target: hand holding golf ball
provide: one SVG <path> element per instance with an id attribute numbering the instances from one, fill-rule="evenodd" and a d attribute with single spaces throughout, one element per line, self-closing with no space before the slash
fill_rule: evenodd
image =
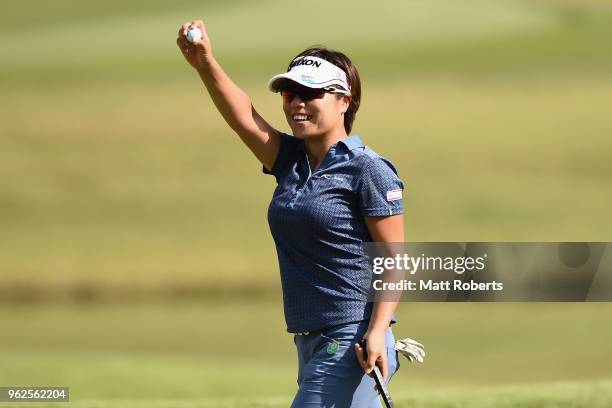
<path id="1" fill-rule="evenodd" d="M 187 30 L 186 33 L 187 40 L 192 43 L 193 43 L 201 39 L 202 39 L 202 31 L 197 27 L 192 27 Z"/>
<path id="2" fill-rule="evenodd" d="M 211 61 L 212 53 L 210 41 L 204 27 L 204 23 L 200 20 L 194 20 L 196 21 L 186 23 L 181 26 L 178 33 L 177 44 L 186 60 L 198 71 L 202 69 Z"/>

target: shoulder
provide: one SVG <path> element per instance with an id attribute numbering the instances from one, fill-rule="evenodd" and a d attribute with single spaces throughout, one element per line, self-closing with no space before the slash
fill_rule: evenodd
<path id="1" fill-rule="evenodd" d="M 395 215 L 403 213 L 402 192 L 405 186 L 399 177 L 396 169 L 392 162 L 365 145 L 351 149 L 351 159 L 354 163 L 356 178 L 355 190 L 357 194 L 360 214 L 364 216 L 374 216 L 378 217 Z"/>
<path id="2" fill-rule="evenodd" d="M 351 155 L 353 156 L 351 159 L 359 170 L 359 172 L 362 176 L 366 176 L 379 173 L 380 174 L 392 174 L 397 176 L 398 172 L 394 164 L 388 159 L 379 154 L 369 147 L 364 145 L 358 148 L 351 150 Z"/>

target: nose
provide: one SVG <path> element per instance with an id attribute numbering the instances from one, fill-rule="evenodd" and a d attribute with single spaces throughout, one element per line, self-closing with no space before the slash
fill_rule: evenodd
<path id="1" fill-rule="evenodd" d="M 299 95 L 296 94 L 293 98 L 291 102 L 292 102 L 292 105 L 294 105 L 298 107 L 302 107 L 305 106 L 305 102 L 303 101 L 302 100 Z"/>

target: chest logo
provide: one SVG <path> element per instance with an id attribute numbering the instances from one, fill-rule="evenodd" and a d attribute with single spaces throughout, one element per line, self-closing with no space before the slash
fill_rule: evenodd
<path id="1" fill-rule="evenodd" d="M 327 174 L 322 174 L 320 177 L 324 179 L 330 180 L 334 180 L 343 182 L 344 180 L 345 179 L 338 176 Z"/>

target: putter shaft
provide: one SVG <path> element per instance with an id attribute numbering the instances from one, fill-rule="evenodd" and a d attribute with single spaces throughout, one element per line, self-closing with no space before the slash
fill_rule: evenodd
<path id="1" fill-rule="evenodd" d="M 378 389 L 386 408 L 394 408 L 393 402 L 389 391 L 387 387 L 383 376 L 378 366 L 374 365 L 373 369 L 372 374 Z M 360 344 L 363 350 L 364 357 L 367 362 L 368 356 L 366 346 L 366 341 L 365 339 L 360 342 Z"/>

